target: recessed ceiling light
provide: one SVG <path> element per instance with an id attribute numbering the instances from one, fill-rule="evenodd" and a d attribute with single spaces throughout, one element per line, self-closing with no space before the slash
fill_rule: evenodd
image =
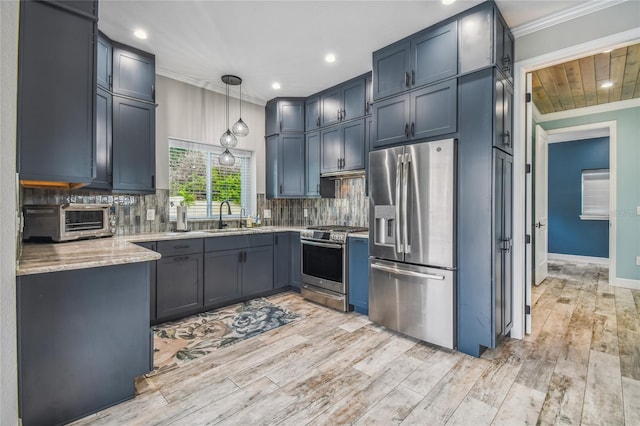
<path id="1" fill-rule="evenodd" d="M 325 61 L 328 63 L 332 63 L 336 61 L 336 56 L 332 53 L 330 53 L 325 56 Z"/>
<path id="2" fill-rule="evenodd" d="M 449 5 L 455 2 L 455 0 L 442 0 L 442 3 L 445 5 Z"/>
<path id="3" fill-rule="evenodd" d="M 606 82 L 602 83 L 601 88 L 610 88 L 614 86 L 614 83 L 610 81 L 604 81 Z"/>
<path id="4" fill-rule="evenodd" d="M 147 34 L 144 30 L 140 29 L 136 29 L 135 31 L 134 29 L 134 36 L 140 39 L 147 39 L 148 35 Z"/>
<path id="5" fill-rule="evenodd" d="M 276 82 L 274 82 L 271 87 L 275 90 L 279 90 L 281 87 L 280 83 Z"/>

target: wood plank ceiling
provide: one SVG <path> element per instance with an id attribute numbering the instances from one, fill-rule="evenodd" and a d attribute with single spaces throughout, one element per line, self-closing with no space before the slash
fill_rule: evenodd
<path id="1" fill-rule="evenodd" d="M 563 111 L 635 98 L 640 98 L 640 44 L 635 44 L 610 51 L 556 65 L 535 71 L 532 76 L 533 90 L 533 101 L 541 114 Z M 608 88 L 603 88 L 602 84 L 609 81 L 614 85 Z"/>

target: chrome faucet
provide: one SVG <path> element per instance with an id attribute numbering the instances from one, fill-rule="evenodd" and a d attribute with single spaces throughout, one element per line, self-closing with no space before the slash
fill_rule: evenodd
<path id="1" fill-rule="evenodd" d="M 222 208 L 225 203 L 226 203 L 228 208 L 228 213 L 226 214 L 230 215 L 231 214 L 231 210 L 230 205 L 228 200 L 223 200 L 220 205 L 219 212 L 219 222 L 218 229 L 222 229 L 228 225 L 226 224 L 224 224 L 222 220 Z"/>
<path id="2" fill-rule="evenodd" d="M 240 210 L 240 223 L 239 227 L 241 228 L 246 227 L 246 223 L 244 219 L 246 212 L 244 207 L 243 206 Z"/>

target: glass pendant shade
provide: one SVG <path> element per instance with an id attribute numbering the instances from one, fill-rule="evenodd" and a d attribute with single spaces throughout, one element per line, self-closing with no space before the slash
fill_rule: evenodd
<path id="1" fill-rule="evenodd" d="M 232 130 L 233 134 L 234 134 L 239 137 L 244 137 L 248 135 L 249 133 L 249 129 L 245 122 L 240 117 L 239 120 L 233 125 Z"/>
<path id="2" fill-rule="evenodd" d="M 232 148 L 236 146 L 238 142 L 238 141 L 235 135 L 228 128 L 227 131 L 222 134 L 220 138 L 220 143 L 222 147 L 228 148 Z"/>
<path id="3" fill-rule="evenodd" d="M 233 166 L 235 163 L 235 158 L 228 149 L 224 149 L 226 150 L 220 155 L 218 160 L 220 165 L 225 166 Z"/>

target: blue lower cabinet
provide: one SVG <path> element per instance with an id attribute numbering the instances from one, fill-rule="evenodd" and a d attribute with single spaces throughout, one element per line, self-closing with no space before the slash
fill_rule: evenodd
<path id="1" fill-rule="evenodd" d="M 368 238 L 364 238 L 350 237 L 348 243 L 348 260 L 349 296 L 349 302 L 354 308 L 356 312 L 368 315 L 368 295 L 369 291 L 368 260 Z"/>

